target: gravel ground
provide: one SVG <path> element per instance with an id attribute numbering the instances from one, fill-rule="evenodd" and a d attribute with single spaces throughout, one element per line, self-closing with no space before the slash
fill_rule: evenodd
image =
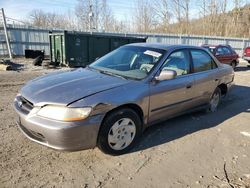
<path id="1" fill-rule="evenodd" d="M 146 130 L 141 140 L 133 151 L 124 155 L 115 157 L 103 154 L 97 149 L 74 152 L 59 152 L 37 144 L 24 137 L 15 124 L 16 114 L 12 107 L 13 99 L 24 83 L 35 77 L 55 70 L 51 69 L 35 68 L 30 66 L 28 61 L 23 68 L 18 71 L 0 71 L 0 168 L 0 187 L 247 187 L 250 187 L 250 81 L 250 68 L 243 62 L 236 70 L 235 85 L 228 96 L 223 100 L 219 110 L 215 113 L 199 112 L 182 116 L 151 127 Z"/>

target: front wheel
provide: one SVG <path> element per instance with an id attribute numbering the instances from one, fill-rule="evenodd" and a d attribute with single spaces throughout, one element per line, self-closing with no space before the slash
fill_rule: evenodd
<path id="1" fill-rule="evenodd" d="M 217 109 L 220 103 L 221 99 L 221 89 L 217 87 L 214 92 L 210 100 L 209 106 L 209 110 L 210 112 L 214 112 L 218 110 Z"/>
<path id="2" fill-rule="evenodd" d="M 141 127 L 142 125 L 141 120 L 137 113 L 131 109 L 120 109 L 108 115 L 108 116 L 104 121 L 100 129 L 99 135 L 98 138 L 98 142 L 97 144 L 99 148 L 100 149 L 105 153 L 113 155 L 118 155 L 123 154 L 127 152 L 131 149 L 132 149 L 141 133 L 142 128 Z"/>

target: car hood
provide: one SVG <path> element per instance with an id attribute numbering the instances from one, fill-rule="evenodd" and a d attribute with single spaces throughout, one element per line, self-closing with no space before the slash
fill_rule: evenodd
<path id="1" fill-rule="evenodd" d="M 129 82 L 129 81 L 121 78 L 103 74 L 92 70 L 80 68 L 72 71 L 53 73 L 48 75 L 42 76 L 30 81 L 21 89 L 20 94 L 26 99 L 35 105 L 40 106 L 47 104 L 54 104 L 67 105 L 73 102 L 91 95 L 123 85 Z"/>

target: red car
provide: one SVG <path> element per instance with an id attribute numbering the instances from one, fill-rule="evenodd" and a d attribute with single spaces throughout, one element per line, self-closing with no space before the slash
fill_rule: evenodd
<path id="1" fill-rule="evenodd" d="M 230 45 L 209 45 L 205 44 L 207 45 L 203 45 L 201 46 L 209 50 L 221 63 L 230 65 L 234 68 L 238 65 L 239 61 L 239 55 L 234 51 Z"/>
<path id="2" fill-rule="evenodd" d="M 246 47 L 244 50 L 243 57 L 244 60 L 248 61 L 249 64 L 250 62 L 250 47 Z"/>

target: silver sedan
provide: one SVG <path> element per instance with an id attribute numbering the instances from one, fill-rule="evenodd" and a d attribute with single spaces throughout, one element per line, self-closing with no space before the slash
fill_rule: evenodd
<path id="1" fill-rule="evenodd" d="M 193 46 L 152 44 L 146 43 L 138 43 L 123 46 L 99 59 L 85 68 L 51 74 L 39 77 L 29 82 L 21 89 L 14 102 L 14 106 L 19 118 L 18 125 L 20 129 L 29 139 L 52 148 L 62 150 L 79 150 L 93 148 L 97 146 L 105 153 L 117 155 L 127 152 L 133 147 L 145 128 L 156 123 L 190 111 L 204 109 L 215 112 L 219 104 L 221 97 L 227 94 L 233 82 L 234 72 L 230 66 L 221 64 L 209 52 L 202 48 Z"/>

